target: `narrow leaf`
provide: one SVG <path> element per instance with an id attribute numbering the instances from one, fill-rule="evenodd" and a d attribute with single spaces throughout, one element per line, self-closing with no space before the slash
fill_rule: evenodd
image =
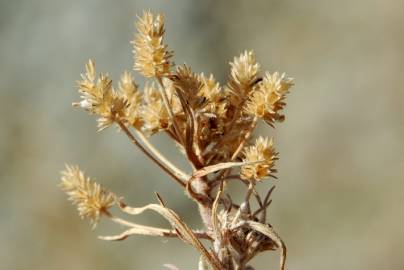
<path id="1" fill-rule="evenodd" d="M 200 252 L 205 259 L 211 266 L 215 270 L 221 270 L 221 264 L 219 260 L 215 257 L 210 254 L 202 244 L 194 233 L 181 219 L 174 211 L 161 205 L 153 204 L 149 204 L 143 207 L 135 208 L 129 207 L 122 203 L 121 202 L 120 206 L 123 211 L 128 214 L 137 215 L 142 213 L 147 210 L 151 210 L 156 212 L 166 219 L 170 223 L 172 227 L 180 233 L 185 242 L 190 244 Z"/>
<path id="2" fill-rule="evenodd" d="M 269 238 L 275 242 L 278 247 L 281 251 L 280 264 L 280 270 L 284 270 L 287 252 L 286 246 L 278 234 L 271 227 L 266 224 L 259 223 L 254 221 L 246 221 L 246 222 L 249 226 L 251 228 L 256 231 L 261 233 Z"/>
<path id="3" fill-rule="evenodd" d="M 263 160 L 257 160 L 259 161 L 241 162 L 229 162 L 221 163 L 209 166 L 207 166 L 193 173 L 193 178 L 197 178 L 202 177 L 209 174 L 220 170 L 227 169 L 232 167 L 236 167 L 241 166 L 254 164 L 263 162 Z"/>

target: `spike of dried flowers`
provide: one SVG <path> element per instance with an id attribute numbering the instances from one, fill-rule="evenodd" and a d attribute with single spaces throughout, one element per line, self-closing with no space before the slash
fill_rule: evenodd
<path id="1" fill-rule="evenodd" d="M 257 123 L 261 119 L 272 127 L 285 118 L 281 111 L 285 105 L 285 97 L 294 81 L 283 74 L 266 72 L 262 78 L 259 74 L 260 68 L 252 51 L 245 51 L 230 63 L 230 74 L 228 83 L 222 87 L 212 75 L 196 74 L 186 65 L 177 66 L 172 72 L 172 54 L 163 42 L 165 32 L 163 15 L 154 15 L 149 11 L 145 11 L 136 25 L 138 31 L 133 42 L 135 57 L 134 69 L 149 80 L 141 91 L 129 72 L 124 72 L 115 91 L 110 78 L 105 73 L 97 77 L 94 62 L 90 60 L 86 65 L 86 71 L 78 85 L 82 100 L 73 104 L 99 117 L 98 122 L 99 130 L 115 124 L 129 139 L 136 146 L 182 188 L 198 205 L 205 231 L 196 231 L 189 228 L 173 210 L 169 209 L 158 194 L 160 205 L 152 204 L 139 208 L 128 207 L 121 201 L 117 204 L 117 197 L 90 180 L 76 167 L 67 166 L 62 175 L 61 187 L 78 208 L 80 217 L 88 217 L 95 227 L 102 215 L 114 222 L 129 228 L 119 235 L 100 237 L 105 240 L 121 240 L 137 234 L 166 237 L 177 237 L 195 248 L 201 254 L 200 269 L 253 269 L 249 261 L 258 254 L 267 250 L 281 249 L 280 269 L 284 269 L 286 248 L 282 240 L 266 220 L 266 210 L 270 203 L 271 187 L 264 199 L 256 192 L 258 183 L 268 177 L 275 177 L 277 156 L 272 139 L 261 137 L 251 142 Z M 179 147 L 193 168 L 192 172 L 187 173 L 177 167 L 148 141 L 148 137 L 160 132 L 166 133 Z M 137 224 L 111 215 L 108 210 L 115 205 L 124 213 L 137 215 L 146 210 L 152 210 L 163 216 L 171 224 L 171 229 L 158 228 Z M 244 200 L 236 205 L 229 194 L 224 195 L 230 180 L 241 181 L 248 186 Z M 257 199 L 258 207 L 254 212 L 250 205 L 252 197 Z M 199 240 L 206 239 L 210 241 L 212 252 Z"/>
<path id="2" fill-rule="evenodd" d="M 77 205 L 80 217 L 85 218 L 89 218 L 94 228 L 95 228 L 102 214 L 107 214 L 109 209 L 116 203 L 116 196 L 112 193 L 106 190 L 89 178 L 84 176 L 84 173 L 76 166 L 70 166 L 66 165 L 66 170 L 62 172 L 62 176 L 60 185 L 61 189 L 66 192 L 73 204 Z"/>
<path id="3" fill-rule="evenodd" d="M 138 32 L 133 43 L 134 47 L 135 59 L 134 69 L 138 71 L 147 78 L 164 76 L 170 74 L 170 68 L 172 64 L 170 61 L 173 53 L 167 50 L 167 45 L 162 44 L 165 31 L 164 26 L 164 15 L 159 14 L 155 17 L 150 11 L 145 11 L 141 17 L 136 25 Z"/>
<path id="4" fill-rule="evenodd" d="M 259 137 L 254 145 L 247 147 L 244 152 L 245 158 L 242 160 L 245 162 L 249 162 L 258 161 L 262 160 L 262 162 L 254 164 L 242 165 L 240 172 L 241 178 L 252 181 L 255 180 L 259 181 L 268 176 L 272 176 L 277 171 L 274 169 L 275 161 L 277 158 L 277 154 L 274 149 L 273 144 L 273 139 L 269 140 L 268 138 Z"/>

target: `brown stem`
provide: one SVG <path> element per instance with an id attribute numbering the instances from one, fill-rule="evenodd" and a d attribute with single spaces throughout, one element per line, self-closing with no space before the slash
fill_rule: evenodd
<path id="1" fill-rule="evenodd" d="M 116 122 L 118 123 L 120 127 L 124 132 L 133 144 L 135 145 L 148 157 L 164 171 L 168 174 L 179 184 L 183 187 L 185 187 L 186 183 L 181 179 L 180 179 L 178 175 L 167 168 L 167 165 L 147 151 L 143 145 L 138 142 L 138 141 L 128 129 L 121 121 Z"/>
<path id="2" fill-rule="evenodd" d="M 167 159 L 159 150 L 154 147 L 144 135 L 140 131 L 136 130 L 135 131 L 136 135 L 138 136 L 144 146 L 159 160 L 167 167 L 177 176 L 183 181 L 185 182 L 191 177 L 188 175 L 178 168 Z"/>
<path id="3" fill-rule="evenodd" d="M 177 135 L 179 141 L 183 146 L 184 144 L 184 140 L 179 127 L 176 120 L 175 121 L 173 110 L 172 112 L 172 108 L 170 105 L 166 91 L 163 83 L 161 77 L 156 77 L 159 84 L 161 86 L 160 91 L 161 94 L 167 111 L 170 117 L 174 127 L 175 134 Z"/>
<path id="4" fill-rule="evenodd" d="M 236 150 L 233 154 L 231 158 L 231 161 L 235 160 L 237 157 L 240 151 L 241 151 L 245 144 L 248 140 L 255 128 L 257 123 L 257 117 L 254 117 L 254 118 L 249 128 L 245 134 L 243 139 Z"/>

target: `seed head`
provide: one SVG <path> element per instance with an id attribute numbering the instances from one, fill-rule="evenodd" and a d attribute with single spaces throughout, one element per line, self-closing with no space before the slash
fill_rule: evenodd
<path id="1" fill-rule="evenodd" d="M 82 79 L 78 81 L 79 91 L 81 94 L 82 101 L 73 103 L 73 106 L 81 107 L 90 113 L 100 116 L 98 123 L 99 131 L 108 127 L 116 120 L 123 117 L 125 113 L 124 108 L 124 101 L 120 95 L 116 92 L 114 90 L 112 86 L 112 81 L 107 74 L 101 74 L 99 78 L 96 80 L 95 69 L 95 63 L 90 59 L 86 65 L 86 73 L 82 75 Z"/>
<path id="2" fill-rule="evenodd" d="M 202 86 L 199 91 L 198 96 L 202 96 L 204 97 L 208 100 L 213 102 L 218 100 L 220 98 L 221 90 L 219 83 L 217 82 L 212 74 L 211 73 L 209 77 L 205 77 L 204 74 L 200 75 L 202 82 Z"/>
<path id="3" fill-rule="evenodd" d="M 95 228 L 102 214 L 106 214 L 108 209 L 114 205 L 116 201 L 116 196 L 103 188 L 98 184 L 85 177 L 83 172 L 76 166 L 70 166 L 66 165 L 66 170 L 62 171 L 62 176 L 60 185 L 61 189 L 65 191 L 72 203 L 77 206 L 80 218 L 89 218 L 94 228 Z"/>
<path id="4" fill-rule="evenodd" d="M 167 50 L 167 45 L 163 44 L 163 39 L 165 31 L 164 26 L 164 15 L 158 14 L 155 18 L 150 11 L 144 11 L 138 22 L 135 24 L 138 32 L 135 36 L 134 40 L 132 43 L 134 47 L 133 51 L 135 56 L 135 60 L 134 69 L 137 70 L 146 77 L 160 77 L 169 74 L 171 65 L 170 59 L 173 53 Z"/>
<path id="5" fill-rule="evenodd" d="M 228 84 L 228 90 L 236 97 L 236 101 L 244 99 L 250 93 L 253 88 L 254 81 L 257 79 L 257 75 L 259 71 L 260 66 L 256 61 L 255 56 L 253 51 L 244 51 L 239 57 L 235 57 L 233 61 L 230 64 L 231 68 L 231 72 Z"/>
<path id="6" fill-rule="evenodd" d="M 277 72 L 271 74 L 267 72 L 264 77 L 262 82 L 258 85 L 258 89 L 256 90 L 246 103 L 244 107 L 244 112 L 252 116 L 256 116 L 265 120 L 268 124 L 273 125 L 277 121 L 284 121 L 284 115 L 280 114 L 280 112 L 286 104 L 284 101 L 287 93 L 290 88 L 293 84 L 293 79 L 287 77 L 284 73 L 281 75 Z"/>
<path id="7" fill-rule="evenodd" d="M 251 162 L 258 161 L 263 161 L 255 164 L 246 165 L 242 166 L 240 172 L 241 178 L 252 181 L 254 180 L 259 181 L 266 177 L 271 176 L 276 172 L 275 165 L 275 160 L 277 160 L 277 154 L 273 146 L 273 140 L 267 138 L 259 137 L 256 141 L 255 145 L 247 147 L 244 152 L 244 157 L 243 161 Z"/>
<path id="8" fill-rule="evenodd" d="M 143 131 L 149 134 L 153 134 L 159 131 L 168 129 L 172 124 L 172 122 L 170 118 L 159 91 L 153 83 L 151 84 L 146 84 L 144 90 L 144 100 L 145 104 L 141 108 L 140 112 L 144 123 L 143 127 Z"/>
<path id="9" fill-rule="evenodd" d="M 174 87 L 180 91 L 181 91 L 183 97 L 189 106 L 194 110 L 199 110 L 203 102 L 203 97 L 198 96 L 202 87 L 203 83 L 201 78 L 202 77 L 192 71 L 190 67 L 184 64 L 185 65 L 178 66 L 175 73 L 173 77 Z"/>
<path id="10" fill-rule="evenodd" d="M 142 102 L 142 96 L 138 90 L 138 87 L 134 81 L 133 78 L 129 72 L 125 71 L 121 78 L 119 85 L 119 93 L 124 102 L 125 108 L 125 122 L 131 126 L 135 127 L 136 129 L 140 130 L 143 124 L 143 121 L 141 117 L 140 109 Z"/>

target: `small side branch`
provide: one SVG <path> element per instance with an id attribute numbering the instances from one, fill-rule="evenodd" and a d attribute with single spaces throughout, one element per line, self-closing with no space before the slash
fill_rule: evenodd
<path id="1" fill-rule="evenodd" d="M 168 174 L 179 184 L 183 187 L 187 186 L 186 185 L 185 181 L 186 177 L 182 178 L 181 179 L 182 173 L 178 174 L 179 169 L 178 168 L 176 173 L 169 168 L 175 165 L 169 165 L 164 161 L 167 159 L 159 160 L 162 156 L 160 153 L 159 158 L 158 158 L 153 155 L 140 143 L 139 142 L 128 129 L 122 122 L 118 121 L 118 123 L 120 127 L 124 132 L 133 144 L 135 145 L 148 157 L 164 171 Z M 149 149 L 149 150 L 153 152 L 154 151 Z"/>
<path id="2" fill-rule="evenodd" d="M 153 144 L 151 144 L 147 138 L 140 131 L 136 130 L 135 131 L 135 132 L 137 136 L 145 147 L 158 159 L 164 164 L 179 178 L 183 181 L 185 182 L 191 177 L 185 173 L 169 161 L 159 150 L 155 148 Z"/>
<path id="3" fill-rule="evenodd" d="M 231 157 L 231 161 L 235 160 L 242 149 L 250 137 L 255 128 L 257 124 L 258 118 L 256 117 L 255 116 L 249 128 L 245 134 L 244 137 L 240 143 L 238 147 Z"/>
<path id="4" fill-rule="evenodd" d="M 176 230 L 173 230 L 155 227 L 142 225 L 133 223 L 123 219 L 111 215 L 108 211 L 107 215 L 113 222 L 130 228 L 118 235 L 106 236 L 99 236 L 99 239 L 110 241 L 119 241 L 124 240 L 130 236 L 135 235 L 142 235 L 164 237 L 175 238 L 179 238 L 181 237 Z M 206 232 L 200 231 L 193 231 L 194 235 L 199 239 L 204 239 L 212 241 L 212 239 Z"/>
<path id="5" fill-rule="evenodd" d="M 173 111 L 171 106 L 170 105 L 165 87 L 162 81 L 161 77 L 156 77 L 158 82 L 160 86 L 160 93 L 162 97 L 164 104 L 169 115 L 173 124 L 175 133 L 177 135 L 179 143 L 180 142 L 183 146 L 184 144 L 184 139 L 182 135 L 179 127 L 175 119 Z"/>

